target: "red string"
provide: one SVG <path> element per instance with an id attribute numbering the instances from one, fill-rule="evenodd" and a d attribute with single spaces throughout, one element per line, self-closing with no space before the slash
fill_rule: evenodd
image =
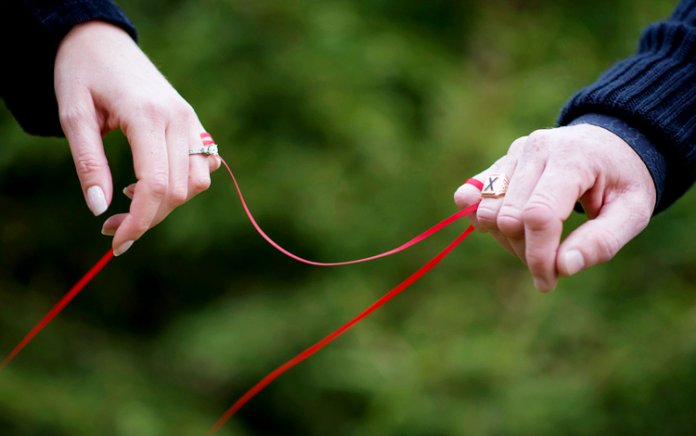
<path id="1" fill-rule="evenodd" d="M 207 435 L 213 435 L 250 400 L 280 376 L 295 366 L 308 358 L 332 342 L 348 330 L 410 286 L 428 272 L 443 259 L 473 231 L 473 227 L 469 226 L 466 230 L 435 257 L 357 316 L 327 336 L 272 371 L 246 392 L 230 407 L 223 414 L 209 431 Z M 300 262 L 317 266 L 337 266 L 353 264 L 373 260 L 391 255 L 404 250 L 422 241 L 452 223 L 469 214 L 473 213 L 478 207 L 478 202 L 446 218 L 434 226 L 407 242 L 391 250 L 369 257 L 348 261 L 327 263 L 308 260 L 294 254 L 283 248 L 269 237 L 256 222 L 246 203 L 238 183 L 228 164 L 221 158 L 222 162 L 232 179 L 241 203 L 251 223 L 258 233 L 271 245 L 284 254 Z M 470 184 L 481 190 L 484 184 L 473 178 L 466 181 L 465 184 Z"/>
<path id="2" fill-rule="evenodd" d="M 405 280 L 379 299 L 360 314 L 324 338 L 274 370 L 250 389 L 229 408 L 225 412 L 210 430 L 209 435 L 216 433 L 232 416 L 257 394 L 288 370 L 305 360 L 326 346 L 417 281 L 441 261 L 474 230 L 470 225 L 465 231 L 437 255 Z M 395 248 L 370 257 L 340 262 L 318 262 L 305 259 L 285 249 L 269 237 L 258 224 L 252 214 L 244 198 L 238 183 L 229 165 L 220 157 L 234 184 L 241 203 L 248 218 L 255 229 L 270 245 L 294 260 L 316 266 L 336 266 L 354 264 L 382 258 L 397 253 L 413 246 L 463 217 L 474 212 L 478 206 L 477 203 L 457 212 L 405 243 Z M 61 299 L 29 332 L 0 363 L 0 371 L 6 367 L 84 288 L 104 267 L 113 257 L 113 251 L 109 250 Z M 475 179 L 469 179 L 465 183 L 473 185 L 480 190 L 482 186 L 481 182 Z M 212 138 L 202 138 L 212 142 Z"/>
<path id="3" fill-rule="evenodd" d="M 405 250 L 415 245 L 431 236 L 461 218 L 474 212 L 479 204 L 472 205 L 457 212 L 446 218 L 427 230 L 403 244 L 393 249 L 371 256 L 363 258 L 345 261 L 333 262 L 319 262 L 306 259 L 299 256 L 285 249 L 268 236 L 263 229 L 259 226 L 251 212 L 245 200 L 239 185 L 231 169 L 224 159 L 220 158 L 222 163 L 229 174 L 235 186 L 239 199 L 248 218 L 255 230 L 272 246 L 285 255 L 299 262 L 315 266 L 327 267 L 349 265 L 370 261 L 389 256 Z M 466 183 L 476 186 L 475 182 L 483 186 L 481 183 L 474 179 L 469 179 Z"/>
<path id="4" fill-rule="evenodd" d="M 276 379 L 293 367 L 310 357 L 340 336 L 414 283 L 434 267 L 442 260 L 471 233 L 473 227 L 469 226 L 465 231 L 436 256 L 410 276 L 375 302 L 360 314 L 327 336 L 275 369 L 250 389 L 231 406 L 218 420 L 208 433 L 209 436 L 215 433 L 240 409 L 252 398 Z"/>
<path id="5" fill-rule="evenodd" d="M 49 311 L 26 335 L 3 360 L 0 364 L 0 370 L 4 369 L 32 340 L 40 332 L 78 295 L 83 289 L 103 268 L 113 257 L 113 250 L 110 249 L 95 265 L 91 267 L 88 271 Z"/>

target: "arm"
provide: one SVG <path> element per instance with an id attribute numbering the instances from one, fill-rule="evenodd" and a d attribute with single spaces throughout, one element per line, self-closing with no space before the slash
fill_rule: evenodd
<path id="1" fill-rule="evenodd" d="M 670 19 L 648 27 L 642 36 L 637 54 L 618 63 L 606 72 L 594 83 L 576 94 L 564 108 L 559 119 L 559 125 L 568 125 L 587 114 L 593 113 L 611 116 L 620 120 L 647 138 L 650 144 L 636 144 L 631 133 L 625 138 L 641 157 L 653 177 L 657 191 L 656 212 L 664 210 L 686 192 L 696 179 L 696 66 L 696 0 L 682 0 Z M 616 132 L 623 137 L 612 122 L 590 122 Z"/>
<path id="2" fill-rule="evenodd" d="M 55 59 L 59 44 L 74 26 L 92 20 L 99 20 L 113 24 L 136 39 L 136 30 L 122 11 L 110 0 L 81 1 L 29 0 L 5 0 L 0 3 L 0 37 L 3 42 L 4 56 L 9 64 L 0 69 L 0 94 L 9 109 L 26 132 L 33 134 L 47 136 L 63 136 L 58 116 L 58 110 L 53 81 Z"/>
<path id="3" fill-rule="evenodd" d="M 205 130 L 190 105 L 178 94 L 134 42 L 134 31 L 120 11 L 109 1 L 63 1 L 41 2 L 45 7 L 29 7 L 34 1 L 13 2 L 16 11 L 32 28 L 31 41 L 43 49 L 37 61 L 42 67 L 30 81 L 17 77 L 14 89 L 5 90 L 3 96 L 26 130 L 33 133 L 58 134 L 60 128 L 68 140 L 87 205 L 95 215 L 104 214 L 113 196 L 111 175 L 102 144 L 102 135 L 115 129 L 123 130 L 131 146 L 137 182 L 126 191 L 132 200 L 129 212 L 115 215 L 105 221 L 102 233 L 113 236 L 112 244 L 116 255 L 122 254 L 149 229 L 163 220 L 171 211 L 208 187 L 210 183 L 210 172 L 219 167 L 219 160 L 201 155 L 188 156 L 188 149 L 201 143 L 200 134 Z M 32 92 L 36 84 L 36 93 L 29 98 L 23 91 Z M 50 68 L 46 72 L 46 59 L 51 60 Z M 41 111 L 36 114 L 37 101 Z"/>
<path id="4" fill-rule="evenodd" d="M 649 27 L 642 38 L 638 54 L 619 63 L 607 72 L 594 84 L 578 93 L 565 108 L 560 118 L 560 125 L 577 124 L 572 126 L 535 132 L 514 142 L 506 155 L 478 177 L 494 172 L 506 173 L 511 180 L 507 196 L 499 199 L 483 199 L 476 215 L 470 218 L 480 229 L 490 232 L 501 244 L 526 263 L 539 290 L 552 290 L 556 285 L 559 275 L 572 275 L 590 266 L 607 261 L 644 228 L 655 211 L 665 208 L 686 191 L 696 177 L 696 70 L 693 60 L 696 52 L 696 0 L 684 0 L 669 20 Z M 590 219 L 561 242 L 562 224 L 571 213 L 575 202 L 580 202 Z M 480 198 L 472 187 L 466 185 L 457 190 L 454 201 L 463 208 Z"/>

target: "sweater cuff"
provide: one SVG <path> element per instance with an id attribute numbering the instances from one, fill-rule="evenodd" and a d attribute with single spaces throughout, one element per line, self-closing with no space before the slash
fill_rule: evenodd
<path id="1" fill-rule="evenodd" d="M 611 132 L 626 142 L 637 154 L 643 161 L 650 173 L 653 180 L 656 191 L 656 198 L 655 213 L 662 211 L 661 202 L 666 185 L 667 159 L 658 150 L 650 140 L 640 131 L 632 126 L 622 119 L 607 115 L 592 113 L 579 116 L 572 121 L 567 125 L 588 124 L 603 128 Z"/>
<path id="2" fill-rule="evenodd" d="M 57 46 L 63 38 L 74 26 L 90 21 L 98 20 L 107 22 L 122 28 L 137 42 L 137 33 L 135 27 L 124 13 L 110 0 L 28 0 L 32 13 L 47 31 Z"/>
<path id="3" fill-rule="evenodd" d="M 696 53 L 696 2 L 692 0 L 683 0 L 675 13 L 667 20 L 648 27 L 641 39 L 638 53 L 618 63 L 603 74 L 596 82 L 577 93 L 565 106 L 558 121 L 558 125 L 564 125 L 588 113 L 595 113 L 612 115 L 639 129 L 654 145 L 650 148 L 663 157 L 664 165 L 651 165 L 652 155 L 648 152 L 641 155 L 653 174 L 659 197 L 655 212 L 663 210 L 673 203 L 691 187 L 696 179 L 696 69 L 693 64 Z M 664 168 L 663 179 L 656 177 L 660 166 Z"/>

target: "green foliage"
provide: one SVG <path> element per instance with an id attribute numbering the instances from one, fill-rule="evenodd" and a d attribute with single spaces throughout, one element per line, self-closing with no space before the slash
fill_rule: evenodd
<path id="1" fill-rule="evenodd" d="M 121 5 L 139 26 L 142 46 L 196 110 L 236 172 L 258 221 L 283 245 L 312 258 L 331 260 L 362 256 L 395 245 L 455 210 L 450 197 L 457 185 L 504 153 L 510 141 L 535 129 L 552 125 L 560 107 L 572 94 L 619 58 L 631 53 L 644 26 L 669 14 L 674 1 L 523 1 L 286 0 L 120 1 Z M 242 435 L 283 434 L 313 435 L 612 434 L 684 434 L 692 429 L 696 382 L 696 320 L 691 292 L 695 290 L 694 197 L 690 195 L 664 214 L 608 264 L 562 281 L 554 294 L 534 292 L 524 268 L 483 235 L 476 234 L 427 277 L 352 332 L 282 378 L 254 400 L 220 433 Z M 284 258 L 258 238 L 244 218 L 226 174 L 219 171 L 210 190 L 180 209 L 117 260 L 0 376 L 0 433 L 11 435 L 202 435 L 232 401 L 271 369 L 337 327 L 424 263 L 457 233 L 456 228 L 404 254 L 371 264 L 335 269 L 313 269 Z M 110 245 L 83 202 L 65 141 L 25 136 L 6 112 L 0 113 L 0 212 L 0 346 L 7 351 Z M 128 147 L 120 133 L 105 139 L 117 189 L 132 182 Z M 118 196 L 110 210 L 126 210 L 127 200 Z"/>

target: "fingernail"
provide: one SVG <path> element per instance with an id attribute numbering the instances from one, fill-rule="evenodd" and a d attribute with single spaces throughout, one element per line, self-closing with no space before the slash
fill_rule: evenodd
<path id="1" fill-rule="evenodd" d="M 570 250 L 563 255 L 563 261 L 567 274 L 571 275 L 575 274 L 583 269 L 585 265 L 584 259 L 581 253 L 577 250 Z"/>
<path id="2" fill-rule="evenodd" d="M 122 244 L 114 250 L 114 256 L 119 256 L 126 252 L 133 244 L 134 242 L 132 239 L 131 241 L 127 241 Z"/>
<path id="3" fill-rule="evenodd" d="M 460 207 L 463 207 L 467 205 L 467 203 L 473 203 L 475 197 L 478 193 L 475 187 L 465 184 L 456 189 L 454 194 L 454 198 L 455 204 Z"/>
<path id="4" fill-rule="evenodd" d="M 467 184 L 464 184 L 457 188 L 456 192 L 455 190 L 455 195 L 465 195 L 473 193 L 477 193 L 478 191 L 476 188 L 471 185 Z"/>
<path id="5" fill-rule="evenodd" d="M 127 187 L 122 190 L 123 194 L 128 198 L 132 200 L 132 195 L 128 188 L 129 187 Z"/>
<path id="6" fill-rule="evenodd" d="M 540 278 L 534 277 L 533 279 L 535 288 L 541 291 L 547 290 L 546 289 L 546 281 Z"/>
<path id="7" fill-rule="evenodd" d="M 106 226 L 103 226 L 101 230 L 101 234 L 107 236 L 114 236 L 115 232 L 115 230 L 113 229 L 107 229 Z"/>
<path id="8" fill-rule="evenodd" d="M 93 186 L 87 189 L 87 203 L 89 208 L 94 215 L 97 216 L 103 213 L 107 210 L 107 204 L 103 190 L 98 186 Z"/>

